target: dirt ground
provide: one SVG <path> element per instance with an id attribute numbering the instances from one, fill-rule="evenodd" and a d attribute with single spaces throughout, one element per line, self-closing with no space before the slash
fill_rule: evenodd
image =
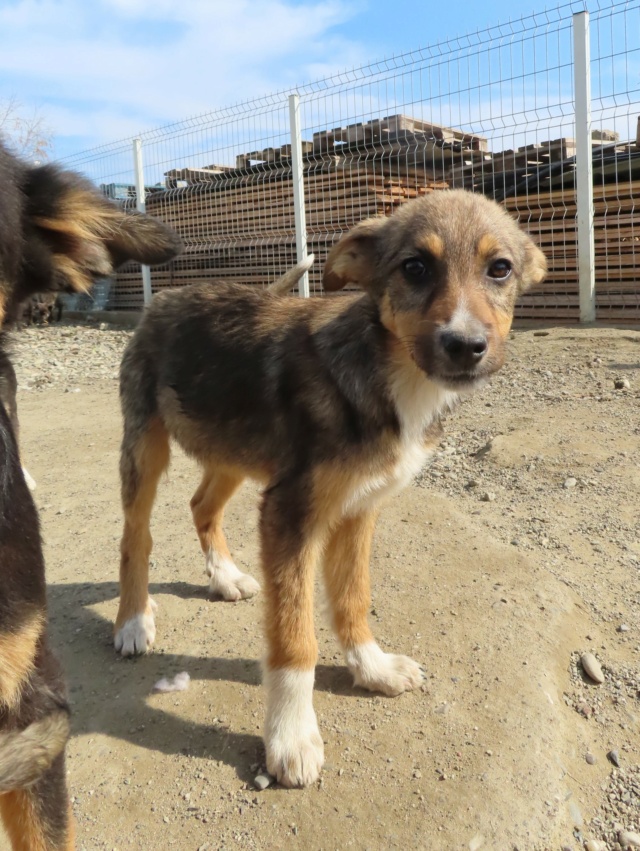
<path id="1" fill-rule="evenodd" d="M 156 650 L 145 658 L 121 661 L 112 648 L 112 624 L 116 613 L 120 520 L 118 474 L 120 422 L 115 371 L 129 331 L 63 326 L 22 332 L 17 338 L 23 454 L 34 479 L 46 549 L 53 642 L 67 670 L 73 714 L 68 770 L 80 849 L 408 849 L 579 849 L 585 840 L 604 840 L 603 848 L 618 848 L 619 830 L 640 831 L 640 331 L 560 328 L 514 332 L 507 366 L 491 385 L 449 417 L 443 445 L 419 479 L 386 507 L 378 525 L 372 561 L 374 631 L 383 648 L 411 655 L 426 667 L 424 687 L 396 699 L 354 689 L 320 604 L 316 620 L 320 648 L 315 705 L 325 744 L 326 765 L 320 782 L 307 790 L 255 789 L 252 780 L 264 764 L 261 734 L 264 705 L 260 676 L 262 602 L 260 597 L 234 604 L 208 600 L 204 564 L 187 505 L 199 478 L 194 464 L 177 450 L 156 504 L 151 589 L 158 606 Z M 259 578 L 256 486 L 246 485 L 228 507 L 228 540 L 238 565 Z M 183 670 L 192 677 L 188 691 L 152 695 L 154 682 Z M 605 670 L 604 685 L 590 684 L 576 660 L 589 649 Z"/>

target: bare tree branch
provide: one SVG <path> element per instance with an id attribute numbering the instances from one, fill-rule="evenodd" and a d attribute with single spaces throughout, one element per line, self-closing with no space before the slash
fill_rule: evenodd
<path id="1" fill-rule="evenodd" d="M 14 96 L 0 100 L 0 139 L 6 143 L 17 155 L 32 162 L 36 163 L 48 158 L 51 145 L 52 132 L 37 109 L 30 112 L 25 109 L 23 104 Z"/>

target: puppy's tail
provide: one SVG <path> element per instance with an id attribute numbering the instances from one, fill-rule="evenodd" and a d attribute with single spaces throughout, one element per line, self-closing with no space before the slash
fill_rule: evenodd
<path id="1" fill-rule="evenodd" d="M 26 788 L 37 781 L 63 750 L 69 735 L 69 717 L 67 711 L 57 711 L 34 723 L 23 730 L 0 733 L 0 793 Z"/>
<path id="2" fill-rule="evenodd" d="M 306 258 L 284 274 L 281 278 L 277 279 L 274 283 L 269 285 L 268 291 L 276 296 L 285 295 L 297 284 L 299 280 L 312 266 L 315 258 L 314 254 L 309 254 Z"/>

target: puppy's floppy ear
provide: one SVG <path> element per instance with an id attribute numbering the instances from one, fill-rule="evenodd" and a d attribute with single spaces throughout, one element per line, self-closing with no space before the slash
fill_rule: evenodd
<path id="1" fill-rule="evenodd" d="M 546 257 L 529 236 L 525 234 L 524 259 L 524 263 L 523 272 L 518 289 L 518 296 L 530 288 L 542 282 L 546 276 L 548 270 Z"/>
<path id="2" fill-rule="evenodd" d="M 144 215 L 124 212 L 114 203 L 107 200 L 87 181 L 79 176 L 52 166 L 27 169 L 22 189 L 25 196 L 23 271 L 19 287 L 21 299 L 37 291 L 65 289 L 86 291 L 95 278 L 110 274 L 117 266 L 129 259 L 148 264 L 164 263 L 180 252 L 181 244 L 177 235 L 163 223 Z"/>
<path id="3" fill-rule="evenodd" d="M 380 231 L 387 221 L 385 217 L 367 219 L 358 224 L 345 235 L 339 241 L 331 250 L 326 261 L 323 274 L 323 288 L 327 291 L 336 291 L 351 283 L 366 290 L 376 271 L 377 244 Z"/>

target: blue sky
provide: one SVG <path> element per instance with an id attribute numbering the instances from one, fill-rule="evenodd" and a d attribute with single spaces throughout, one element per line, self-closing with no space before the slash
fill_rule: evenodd
<path id="1" fill-rule="evenodd" d="M 526 15 L 537 9 L 530 0 L 495 0 L 491 3 L 432 3 L 421 0 L 190 0 L 0 0 L 0 99 L 16 97 L 28 111 L 38 109 L 53 134 L 53 156 L 61 156 L 161 125 L 352 67 Z"/>

